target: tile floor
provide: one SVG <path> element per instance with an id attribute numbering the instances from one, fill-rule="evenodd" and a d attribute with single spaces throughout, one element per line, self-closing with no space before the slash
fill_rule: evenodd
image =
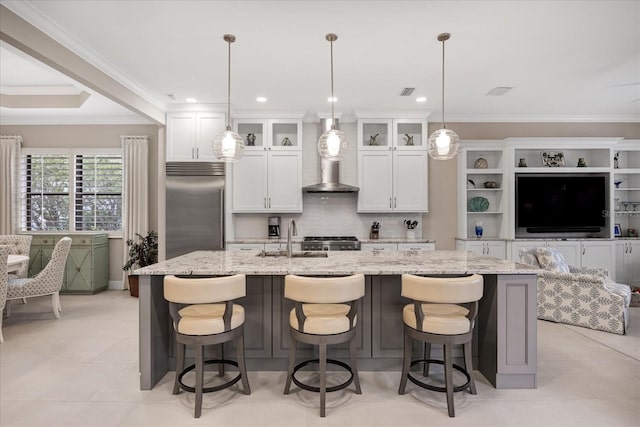
<path id="1" fill-rule="evenodd" d="M 317 395 L 304 391 L 283 397 L 284 372 L 249 372 L 252 395 L 244 396 L 236 386 L 222 392 L 205 395 L 202 419 L 193 419 L 193 394 L 183 392 L 178 396 L 171 395 L 172 373 L 168 374 L 153 391 L 138 390 L 137 355 L 137 300 L 120 291 L 109 291 L 93 296 L 61 296 L 64 311 L 60 320 L 53 319 L 49 298 L 30 299 L 26 306 L 14 302 L 11 318 L 3 320 L 4 343 L 0 345 L 0 422 L 1 426 L 188 426 L 192 425 L 241 426 L 460 426 L 640 426 L 640 308 L 633 308 L 632 331 L 625 337 L 542 321 L 538 322 L 539 387 L 533 390 L 495 390 L 476 372 L 478 396 L 458 392 L 455 397 L 457 416 L 452 420 L 447 416 L 444 396 L 408 385 L 409 394 L 397 396 L 399 372 L 361 372 L 362 396 L 346 390 L 329 395 L 326 419 L 319 418 Z"/>

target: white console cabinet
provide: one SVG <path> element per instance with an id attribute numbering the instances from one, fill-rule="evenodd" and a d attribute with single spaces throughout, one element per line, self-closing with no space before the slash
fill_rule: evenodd
<path id="1" fill-rule="evenodd" d="M 612 242 L 608 240 L 586 240 L 515 240 L 510 242 L 511 250 L 510 249 L 511 260 L 515 261 L 519 261 L 519 249 L 530 247 L 552 247 L 558 249 L 563 255 L 567 263 L 572 266 L 579 267 L 586 267 L 605 268 L 613 274 L 615 263 L 615 256 Z"/>

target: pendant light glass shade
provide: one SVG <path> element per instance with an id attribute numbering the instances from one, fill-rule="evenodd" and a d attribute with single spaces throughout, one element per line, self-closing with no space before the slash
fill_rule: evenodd
<path id="1" fill-rule="evenodd" d="M 230 69 L 231 60 L 230 56 L 231 52 L 231 43 L 235 41 L 235 36 L 230 34 L 226 34 L 222 37 L 228 44 L 228 98 L 227 121 L 226 130 L 214 138 L 213 145 L 213 150 L 216 157 L 219 161 L 228 162 L 234 162 L 241 158 L 243 154 L 244 146 L 243 139 L 237 133 L 233 132 L 230 125 L 230 83 L 231 67 Z"/>
<path id="2" fill-rule="evenodd" d="M 323 133 L 319 139 L 318 144 L 318 151 L 321 157 L 329 160 L 336 161 L 342 159 L 346 152 L 348 140 L 344 134 L 344 133 L 338 130 L 332 125 L 330 130 Z"/>
<path id="3" fill-rule="evenodd" d="M 334 106 L 335 100 L 333 88 L 333 42 L 337 39 L 337 35 L 331 33 L 326 35 L 326 40 L 330 42 L 331 46 L 331 98 L 332 112 L 331 116 L 332 122 L 331 128 L 325 131 L 320 137 L 318 141 L 318 151 L 320 156 L 325 159 L 333 161 L 341 160 L 344 156 L 347 148 L 348 140 L 342 131 L 336 130 L 334 114 Z"/>
<path id="4" fill-rule="evenodd" d="M 225 131 L 214 138 L 213 145 L 214 154 L 219 161 L 228 162 L 233 162 L 242 157 L 244 146 L 242 137 L 236 133 L 232 131 L 230 127 L 227 127 Z"/>
<path id="5" fill-rule="evenodd" d="M 459 145 L 459 137 L 455 132 L 445 127 L 444 114 L 444 66 L 445 62 L 444 51 L 444 42 L 450 38 L 450 33 L 443 33 L 438 36 L 438 41 L 442 41 L 442 128 L 432 133 L 428 141 L 428 152 L 431 157 L 436 160 L 447 160 L 457 156 Z"/>

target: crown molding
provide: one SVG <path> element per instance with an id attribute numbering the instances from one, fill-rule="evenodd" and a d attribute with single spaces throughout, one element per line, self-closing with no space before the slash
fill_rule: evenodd
<path id="1" fill-rule="evenodd" d="M 20 117 L 16 116 L 10 117 L 3 115 L 0 121 L 0 126 L 25 125 L 133 125 L 154 125 L 152 122 L 136 115 L 128 116 L 87 116 L 83 117 L 75 116 L 55 116 L 55 115 Z"/>
<path id="2" fill-rule="evenodd" d="M 564 116 L 524 115 L 520 116 L 516 115 L 512 116 L 455 116 L 447 117 L 446 124 L 450 125 L 454 123 L 481 123 L 485 122 L 490 123 L 640 123 L 640 115 L 635 116 L 631 115 L 613 116 Z M 438 123 L 442 120 L 437 117 L 431 117 L 429 121 L 432 123 Z"/>
<path id="3" fill-rule="evenodd" d="M 109 76 L 160 110 L 166 110 L 166 104 L 150 95 L 139 83 L 133 80 L 120 71 L 108 61 L 83 43 L 73 35 L 43 14 L 28 2 L 22 1 L 3 1 L 2 5 L 6 7 L 23 19 L 92 65 L 96 67 Z"/>

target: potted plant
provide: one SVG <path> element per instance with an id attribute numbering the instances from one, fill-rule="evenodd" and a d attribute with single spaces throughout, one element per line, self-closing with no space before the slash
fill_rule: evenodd
<path id="1" fill-rule="evenodd" d="M 145 237 L 136 232 L 137 241 L 130 239 L 125 242 L 129 248 L 128 255 L 128 260 L 123 267 L 123 271 L 129 271 L 135 266 L 141 268 L 158 262 L 158 234 L 154 231 L 149 231 Z M 138 297 L 138 275 L 128 275 L 130 295 Z"/>

